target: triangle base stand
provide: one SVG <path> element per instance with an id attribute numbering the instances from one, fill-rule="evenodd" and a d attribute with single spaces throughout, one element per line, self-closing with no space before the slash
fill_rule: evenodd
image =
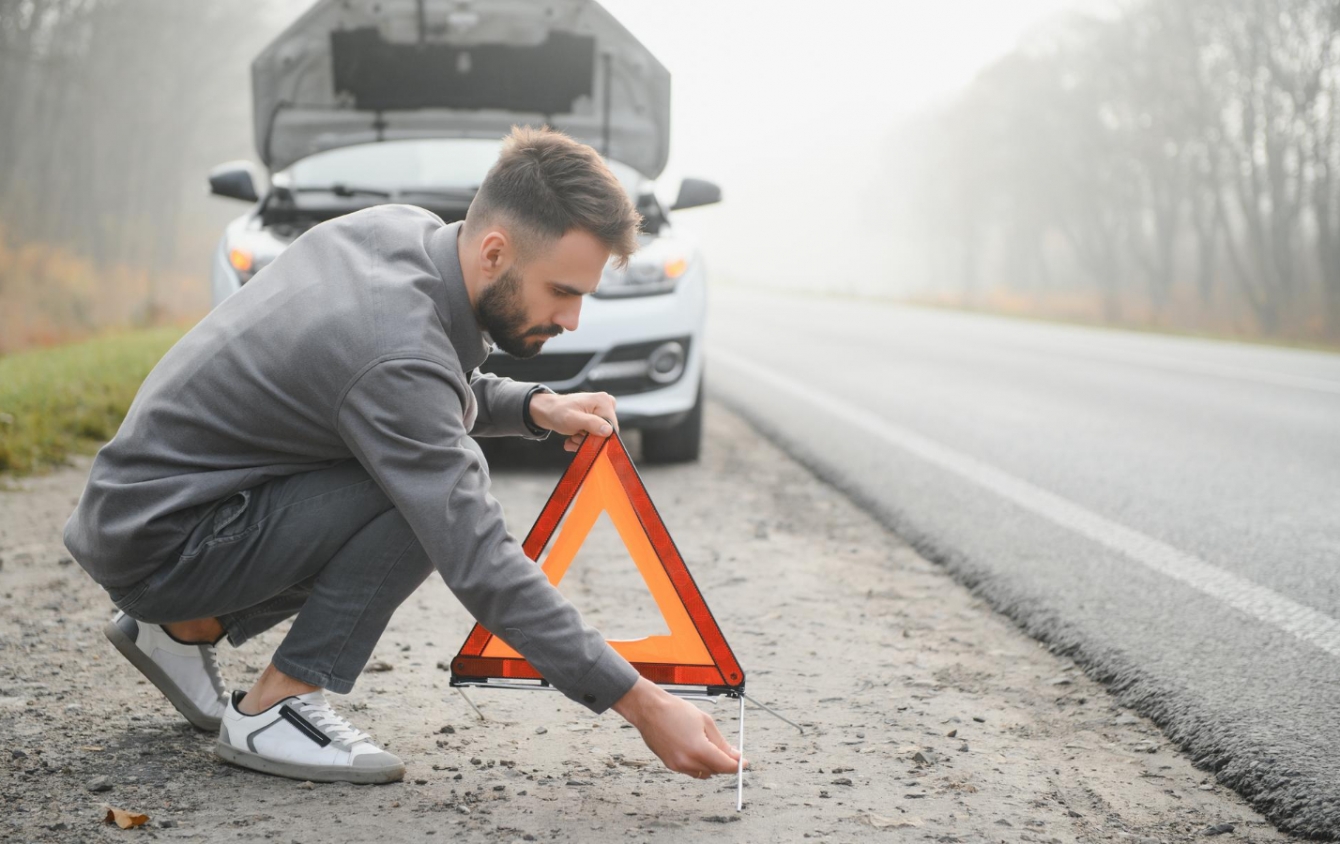
<path id="1" fill-rule="evenodd" d="M 678 688 L 661 686 L 668 693 L 688 700 L 704 700 L 714 702 L 721 697 L 731 697 L 739 699 L 739 736 L 737 748 L 740 754 L 737 770 L 737 811 L 743 811 L 743 767 L 745 734 L 744 717 L 746 700 L 768 713 L 798 730 L 801 735 L 806 735 L 803 727 L 741 691 L 731 690 L 703 690 L 696 688 Z M 558 691 L 554 687 L 543 681 L 536 682 L 501 680 L 484 680 L 470 681 L 453 679 L 451 684 L 471 708 L 481 722 L 487 720 L 482 712 L 465 692 L 465 687 L 541 691 Z"/>
<path id="2" fill-rule="evenodd" d="M 719 691 L 712 689 L 706 691 L 698 688 L 680 688 L 660 686 L 666 692 L 680 698 L 691 700 L 715 701 L 722 697 L 738 698 L 739 702 L 739 738 L 737 748 L 741 756 L 737 764 L 737 811 L 743 811 L 743 781 L 745 696 L 742 691 L 723 689 Z M 488 720 L 465 692 L 465 687 L 541 691 L 558 691 L 545 681 L 535 682 L 500 680 L 483 680 L 473 681 L 452 679 L 451 686 L 455 688 L 481 721 Z M 761 707 L 780 718 L 782 717 L 766 707 Z"/>

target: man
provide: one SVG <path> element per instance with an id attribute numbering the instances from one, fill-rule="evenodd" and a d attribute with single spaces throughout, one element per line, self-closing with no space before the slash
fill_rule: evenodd
<path id="1" fill-rule="evenodd" d="M 559 691 L 598 713 L 611 707 L 632 723 L 668 768 L 697 777 L 734 771 L 739 758 L 707 715 L 640 677 L 568 603 L 507 533 L 482 454 L 469 436 L 566 436 L 571 451 L 588 435 L 607 436 L 616 420 L 614 398 L 602 393 L 566 395 L 477 373 L 491 342 L 522 358 L 537 353 L 547 338 L 578 327 L 582 297 L 594 291 L 610 255 L 624 262 L 635 249 L 639 216 L 596 151 L 553 131 L 515 128 L 461 223 L 449 225 L 422 209 L 387 204 L 316 225 L 188 333 L 149 374 L 117 435 L 95 458 L 88 484 L 65 530 L 66 546 L 122 610 L 105 630 L 118 649 L 197 727 L 220 732 L 215 752 L 230 763 L 308 781 L 386 782 L 402 778 L 404 764 L 335 712 L 322 691 L 349 693 L 394 611 L 435 568 L 473 616 L 527 658 Z M 227 694 L 215 663 L 214 646 L 225 635 L 234 647 L 296 613 L 291 629 L 250 691 Z"/>

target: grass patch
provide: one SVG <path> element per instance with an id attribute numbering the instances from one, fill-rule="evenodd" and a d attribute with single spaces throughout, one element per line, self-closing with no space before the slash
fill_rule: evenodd
<path id="1" fill-rule="evenodd" d="M 145 376 L 172 345 L 186 333 L 183 327 L 166 327 L 117 334 L 66 346 L 22 352 L 0 358 L 0 472 L 27 474 L 63 464 L 71 453 L 89 453 L 115 434 Z"/>

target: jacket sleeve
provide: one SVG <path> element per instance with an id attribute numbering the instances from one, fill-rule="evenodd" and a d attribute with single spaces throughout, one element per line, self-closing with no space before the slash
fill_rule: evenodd
<path id="1" fill-rule="evenodd" d="M 519 543 L 507 531 L 501 507 L 490 493 L 487 466 L 466 438 L 462 416 L 469 384 L 460 370 L 435 361 L 399 358 L 378 363 L 359 376 L 347 390 L 336 413 L 337 430 L 354 455 L 401 512 L 449 588 L 480 623 L 520 653 L 559 691 L 599 714 L 628 692 L 638 677 L 635 669 L 611 648 L 599 632 L 584 623 L 578 611 L 549 582 L 540 566 L 525 556 Z"/>
<path id="2" fill-rule="evenodd" d="M 553 392 L 539 384 L 515 381 L 489 373 L 482 373 L 477 369 L 470 375 L 470 388 L 474 392 L 478 407 L 477 418 L 470 432 L 471 436 L 517 436 L 533 439 L 545 439 L 549 434 L 548 430 L 537 433 L 527 424 L 524 412 L 527 397 L 534 391 Z"/>

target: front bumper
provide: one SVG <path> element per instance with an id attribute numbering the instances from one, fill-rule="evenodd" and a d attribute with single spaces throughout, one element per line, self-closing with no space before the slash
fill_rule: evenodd
<path id="1" fill-rule="evenodd" d="M 603 391 L 615 396 L 620 424 L 643 428 L 666 427 L 680 422 L 697 404 L 702 371 L 702 349 L 695 335 L 618 345 L 601 352 L 559 352 L 544 354 L 525 360 L 514 359 L 495 351 L 480 369 L 517 380 L 542 383 L 559 393 Z M 633 364 L 647 360 L 646 353 L 673 341 L 687 349 L 681 374 L 671 383 L 661 386 L 645 375 L 633 377 L 601 377 L 602 372 L 610 372 L 612 366 Z"/>

